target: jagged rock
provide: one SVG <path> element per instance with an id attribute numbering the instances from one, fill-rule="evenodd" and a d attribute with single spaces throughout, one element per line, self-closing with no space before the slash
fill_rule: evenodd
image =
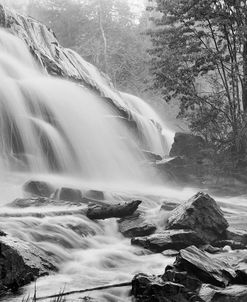
<path id="1" fill-rule="evenodd" d="M 146 236 L 150 235 L 154 233 L 156 229 L 156 227 L 154 224 L 147 222 L 144 216 L 139 214 L 135 215 L 134 213 L 134 215 L 123 218 L 118 221 L 119 229 L 119 230 L 124 236 L 129 237 Z"/>
<path id="2" fill-rule="evenodd" d="M 163 251 L 162 254 L 163 255 L 166 257 L 173 257 L 178 255 L 179 253 L 179 251 L 175 250 L 168 249 L 168 250 Z"/>
<path id="3" fill-rule="evenodd" d="M 88 218 L 95 220 L 96 219 L 101 219 L 114 218 L 112 217 L 118 218 L 122 218 L 127 216 L 131 216 L 137 209 L 141 202 L 140 200 L 136 200 L 131 202 L 122 204 L 104 204 L 100 205 L 100 204 L 95 205 L 91 205 L 88 207 L 87 214 L 86 214 Z"/>
<path id="4" fill-rule="evenodd" d="M 223 258 L 221 259 L 208 254 L 200 250 L 194 246 L 189 247 L 181 250 L 175 261 L 174 265 L 177 270 L 182 271 L 187 271 L 187 273 L 195 276 L 203 282 L 212 284 L 212 285 L 224 287 L 230 284 L 231 281 L 237 278 L 237 274 L 230 262 L 224 261 L 228 258 Z"/>
<path id="5" fill-rule="evenodd" d="M 177 132 L 179 133 L 176 133 L 174 138 L 174 142 L 170 151 L 170 156 L 185 156 L 188 158 L 193 158 L 197 157 L 204 148 L 205 147 L 205 143 L 202 137 L 188 133 L 183 133 Z"/>
<path id="6" fill-rule="evenodd" d="M 226 230 L 226 236 L 228 240 L 233 240 L 233 241 L 242 243 L 243 245 L 247 245 L 247 231 L 243 230 L 240 230 L 230 227 Z"/>
<path id="7" fill-rule="evenodd" d="M 247 286 L 245 285 L 235 285 L 229 286 L 223 289 L 221 288 L 214 287 L 210 285 L 206 284 L 204 284 L 201 288 L 199 294 L 200 297 L 206 302 L 246 302 L 247 300 Z"/>
<path id="8" fill-rule="evenodd" d="M 56 270 L 56 263 L 43 251 L 37 247 L 29 243 L 16 239 L 15 239 L 8 236 L 4 237 L 0 237 L 0 285 L 5 287 L 8 289 L 17 290 L 19 286 L 22 286 L 32 281 L 37 277 L 49 274 L 52 271 Z"/>
<path id="9" fill-rule="evenodd" d="M 201 239 L 209 243 L 214 241 L 218 239 L 223 239 L 224 233 L 228 227 L 228 223 L 220 209 L 215 200 L 205 193 L 199 192 L 194 196 L 190 199 L 173 210 L 168 220 L 167 229 L 189 229 L 194 230 Z"/>
<path id="10" fill-rule="evenodd" d="M 154 252 L 162 252 L 165 250 L 170 249 L 179 250 L 188 246 L 193 245 L 199 246 L 204 244 L 204 241 L 200 239 L 194 231 L 188 230 L 167 230 L 162 232 L 154 234 L 149 236 L 132 238 L 131 244 L 140 246 L 144 248 L 148 249 Z"/>
<path id="11" fill-rule="evenodd" d="M 57 189 L 55 193 L 54 194 L 53 198 L 57 200 L 69 201 L 74 202 L 81 202 L 82 200 L 82 194 L 80 190 L 78 189 L 70 188 L 66 187 L 62 187 L 62 188 Z"/>
<path id="12" fill-rule="evenodd" d="M 164 281 L 161 277 L 155 276 L 150 276 L 143 274 L 138 274 L 133 278 L 132 283 L 132 294 L 135 298 L 137 302 L 162 302 L 160 301 L 169 302 L 201 302 L 202 300 L 197 296 L 193 293 L 189 291 L 182 285 L 178 283 L 168 281 Z"/>
<path id="13" fill-rule="evenodd" d="M 32 196 L 49 197 L 55 190 L 53 186 L 46 182 L 42 181 L 28 181 L 23 185 L 23 189 L 24 191 Z"/>

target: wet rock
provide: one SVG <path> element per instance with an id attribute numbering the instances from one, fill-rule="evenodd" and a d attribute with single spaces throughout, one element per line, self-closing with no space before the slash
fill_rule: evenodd
<path id="1" fill-rule="evenodd" d="M 177 270 L 181 271 L 185 271 L 189 274 L 191 274 L 195 276 L 203 282 L 212 284 L 212 285 L 224 287 L 230 284 L 231 281 L 237 277 L 237 273 L 225 258 L 214 257 L 200 250 L 194 246 L 189 247 L 181 250 L 175 261 L 174 265 Z"/>
<path id="2" fill-rule="evenodd" d="M 20 208 L 35 207 L 39 207 L 53 204 L 51 199 L 44 197 L 34 197 L 30 198 L 18 198 L 16 199 L 12 202 L 8 204 L 9 207 Z"/>
<path id="3" fill-rule="evenodd" d="M 147 222 L 144 216 L 139 214 L 135 215 L 134 213 L 134 215 L 123 218 L 118 221 L 119 229 L 119 230 L 124 236 L 129 237 L 146 236 L 150 235 L 154 233 L 156 229 L 156 227 L 154 224 Z"/>
<path id="4" fill-rule="evenodd" d="M 95 220 L 96 219 L 101 219 L 114 218 L 112 217 L 118 218 L 122 218 L 127 216 L 131 216 L 137 209 L 141 202 L 140 200 L 136 200 L 134 201 L 122 204 L 103 204 L 89 205 L 88 209 L 86 214 L 88 218 Z"/>
<path id="5" fill-rule="evenodd" d="M 200 297 L 206 302 L 246 302 L 247 300 L 247 286 L 245 285 L 235 285 L 229 286 L 223 289 L 221 288 L 217 288 L 207 284 L 204 284 L 201 288 L 199 294 Z"/>
<path id="6" fill-rule="evenodd" d="M 175 250 L 168 249 L 168 250 L 163 251 L 162 254 L 163 255 L 166 257 L 173 257 L 178 255 L 179 253 L 179 251 Z"/>
<path id="7" fill-rule="evenodd" d="M 146 156 L 151 162 L 161 161 L 162 159 L 163 158 L 159 155 L 149 151 L 143 151 L 143 152 Z"/>
<path id="8" fill-rule="evenodd" d="M 50 197 L 50 196 L 55 190 L 53 186 L 46 182 L 42 181 L 27 181 L 23 186 L 23 190 L 31 196 Z"/>
<path id="9" fill-rule="evenodd" d="M 104 194 L 104 192 L 103 191 L 95 190 L 88 190 L 87 192 L 86 190 L 85 197 L 86 198 L 96 200 L 103 200 L 105 199 Z"/>
<path id="10" fill-rule="evenodd" d="M 239 230 L 232 227 L 229 227 L 226 231 L 226 238 L 229 240 L 233 240 L 233 241 L 242 243 L 243 245 L 247 245 L 247 231 L 243 230 Z"/>
<path id="11" fill-rule="evenodd" d="M 137 274 L 132 281 L 132 294 L 135 298 L 137 302 L 162 302 L 160 301 L 169 302 L 189 302 L 189 301 L 193 302 L 197 301 L 198 302 L 203 301 L 198 297 L 196 297 L 194 293 L 192 293 L 186 289 L 183 285 L 174 282 L 164 281 L 161 277 L 157 276 L 150 276 L 143 274 Z"/>
<path id="12" fill-rule="evenodd" d="M 47 275 L 52 271 L 56 270 L 56 263 L 43 251 L 37 247 L 29 243 L 16 239 L 15 239 L 8 236 L 4 237 L 0 237 L 0 285 L 6 287 L 6 289 L 17 290 L 21 286 L 27 284 L 32 281 L 37 277 Z"/>
<path id="13" fill-rule="evenodd" d="M 228 226 L 228 223 L 219 207 L 213 198 L 212 198 L 207 194 L 200 192 L 194 196 L 190 199 L 173 210 L 168 220 L 167 229 L 187 229 L 194 230 L 201 239 L 209 243 L 215 241 L 215 240 L 224 238 L 224 234 Z"/>
<path id="14" fill-rule="evenodd" d="M 78 189 L 70 188 L 66 187 L 62 187 L 62 188 L 57 189 L 53 197 L 54 199 L 66 201 L 77 202 L 81 202 L 82 200 L 82 194 L 80 190 Z"/>
<path id="15" fill-rule="evenodd" d="M 172 249 L 179 250 L 189 246 L 194 245 L 199 246 L 204 244 L 205 242 L 199 238 L 195 232 L 190 230 L 167 230 L 162 232 L 154 234 L 149 236 L 132 238 L 131 244 L 140 246 L 144 248 L 148 249 L 154 252 L 162 252 L 168 249 Z"/>

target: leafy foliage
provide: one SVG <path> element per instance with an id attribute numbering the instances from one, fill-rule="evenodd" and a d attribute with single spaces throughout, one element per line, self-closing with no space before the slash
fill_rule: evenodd
<path id="1" fill-rule="evenodd" d="M 241 153 L 246 150 L 246 126 L 247 96 L 247 2 L 242 0 L 158 0 L 148 9 L 155 12 L 153 20 L 155 27 L 148 32 L 152 42 L 152 48 L 148 51 L 152 57 L 151 62 L 151 71 L 155 77 L 154 88 L 161 90 L 164 99 L 168 102 L 177 98 L 180 102 L 180 115 L 187 118 L 193 131 L 204 136 L 206 140 L 213 144 L 219 149 L 227 149 L 237 153 Z"/>

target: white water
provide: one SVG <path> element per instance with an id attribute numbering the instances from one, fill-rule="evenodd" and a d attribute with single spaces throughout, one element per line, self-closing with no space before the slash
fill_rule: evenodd
<path id="1" fill-rule="evenodd" d="M 139 138 L 118 115 L 117 111 L 102 99 L 83 87 L 79 87 L 72 83 L 45 75 L 35 63 L 24 43 L 1 29 L 0 34 L 0 167 L 0 199 L 1 213 L 11 217 L 0 217 L 0 229 L 17 238 L 31 242 L 50 253 L 59 264 L 59 273 L 39 279 L 37 283 L 38 295 L 55 294 L 65 287 L 66 290 L 78 289 L 105 284 L 130 281 L 136 272 L 162 273 L 166 263 L 173 261 L 160 255 L 138 256 L 140 249 L 130 245 L 130 240 L 125 238 L 118 232 L 116 220 L 112 219 L 105 222 L 94 222 L 81 215 L 71 215 L 57 216 L 58 211 L 77 209 L 77 207 L 68 205 L 50 206 L 22 209 L 11 208 L 6 205 L 16 198 L 23 197 L 22 184 L 29 179 L 40 179 L 49 181 L 57 187 L 64 185 L 79 188 L 83 191 L 90 188 L 104 191 L 109 202 L 139 198 L 146 199 L 143 208 L 154 222 L 158 224 L 158 206 L 161 201 L 160 192 L 154 188 L 154 184 L 160 184 L 160 180 L 146 159 L 141 150 L 146 150 L 164 155 L 169 149 L 165 136 L 161 134 L 160 122 L 154 115 L 150 115 L 151 110 L 143 110 L 144 104 L 138 101 L 136 106 L 110 87 L 99 75 L 98 71 L 88 65 L 89 76 L 94 76 L 105 96 L 114 98 L 113 102 L 128 112 L 129 118 L 135 121 L 139 134 Z M 121 290 L 111 290 L 100 293 L 99 301 L 129 301 L 128 288 Z M 32 284 L 24 289 L 23 297 L 32 294 L 34 284 Z M 21 301 L 20 297 L 11 297 L 8 301 Z M 147 198 L 155 189 L 157 197 Z M 43 217 L 37 217 L 37 213 L 44 213 Z M 91 294 L 97 297 L 98 293 Z M 140 139 L 142 135 L 146 140 Z"/>

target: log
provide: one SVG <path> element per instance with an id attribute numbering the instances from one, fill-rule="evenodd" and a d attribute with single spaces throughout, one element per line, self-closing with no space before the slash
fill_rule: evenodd
<path id="1" fill-rule="evenodd" d="M 136 200 L 131 202 L 122 204 L 102 205 L 96 204 L 98 205 L 92 205 L 88 207 L 87 214 L 86 214 L 88 218 L 93 220 L 97 219 L 118 218 L 122 218 L 128 216 L 130 216 L 135 212 L 142 201 L 138 200 Z"/>
<path id="2" fill-rule="evenodd" d="M 79 290 L 70 291 L 68 292 L 64 292 L 54 295 L 39 297 L 36 298 L 36 301 L 41 300 L 51 299 L 70 295 L 75 294 L 81 293 L 98 290 L 102 290 L 112 288 L 123 287 L 127 286 L 131 286 L 132 282 L 122 282 L 124 283 L 113 284 L 91 288 Z"/>

